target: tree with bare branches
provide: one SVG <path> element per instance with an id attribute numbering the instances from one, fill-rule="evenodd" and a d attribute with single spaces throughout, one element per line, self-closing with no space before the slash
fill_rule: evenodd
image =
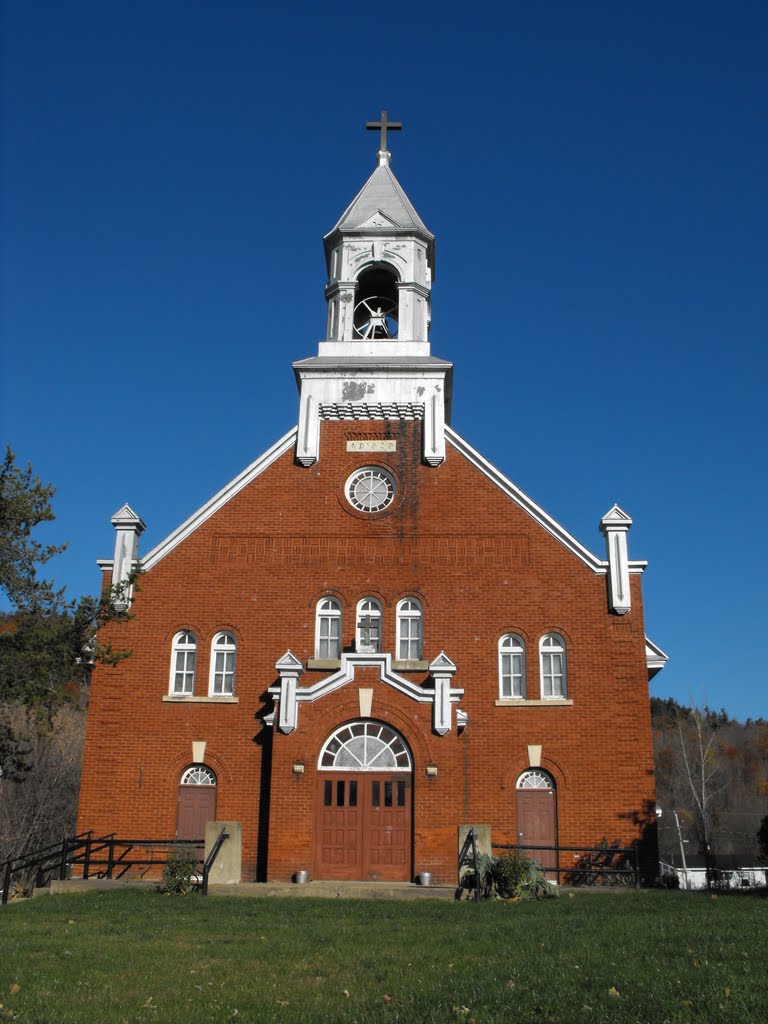
<path id="1" fill-rule="evenodd" d="M 718 722 L 706 707 L 703 711 L 694 707 L 686 718 L 679 717 L 677 722 L 683 770 L 695 807 L 694 826 L 698 834 L 701 849 L 707 861 L 707 876 L 709 882 L 713 865 L 711 842 L 713 828 L 716 822 L 720 803 L 719 798 L 726 788 L 728 782 L 723 777 L 717 742 Z"/>

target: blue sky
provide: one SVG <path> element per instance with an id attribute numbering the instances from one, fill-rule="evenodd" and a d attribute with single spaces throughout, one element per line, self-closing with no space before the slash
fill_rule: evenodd
<path id="1" fill-rule="evenodd" d="M 648 633 L 672 658 L 651 692 L 720 707 L 739 717 L 768 716 L 766 669 L 755 640 L 765 633 L 765 388 L 768 329 L 768 7 L 763 3 L 502 3 L 394 5 L 259 5 L 242 2 L 7 2 L 3 18 L 2 438 L 56 488 L 56 521 L 40 539 L 70 543 L 51 571 L 73 596 L 98 589 L 96 559 L 113 553 L 112 513 L 127 500 L 148 524 L 142 550 L 151 548 L 296 422 L 298 401 L 290 361 L 314 354 L 325 325 L 323 237 L 374 167 L 377 136 L 362 129 L 384 106 L 406 129 L 391 138 L 394 171 L 438 241 L 431 350 L 456 362 L 453 427 L 593 551 L 604 552 L 596 523 L 615 500 L 634 517 L 629 556 L 650 560 L 644 579 Z"/>

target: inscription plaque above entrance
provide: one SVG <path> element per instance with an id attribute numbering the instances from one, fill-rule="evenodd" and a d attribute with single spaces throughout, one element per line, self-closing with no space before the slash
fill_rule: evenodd
<path id="1" fill-rule="evenodd" d="M 386 439 L 382 440 L 347 440 L 345 449 L 349 452 L 393 452 L 397 450 L 397 443 L 396 439 Z"/>

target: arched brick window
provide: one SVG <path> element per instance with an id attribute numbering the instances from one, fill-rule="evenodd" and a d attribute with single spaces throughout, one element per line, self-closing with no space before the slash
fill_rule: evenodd
<path id="1" fill-rule="evenodd" d="M 342 616 L 340 602 L 334 598 L 323 598 L 318 602 L 316 620 L 316 658 L 323 660 L 339 660 L 341 655 L 341 628 Z"/>
<path id="2" fill-rule="evenodd" d="M 524 699 L 526 695 L 525 643 L 521 636 L 510 632 L 499 639 L 499 699 Z"/>
<path id="3" fill-rule="evenodd" d="M 541 679 L 541 699 L 565 698 L 567 693 L 566 647 L 564 638 L 555 632 L 543 636 L 540 643 Z"/>
<path id="4" fill-rule="evenodd" d="M 400 601 L 397 606 L 397 659 L 403 661 L 410 661 L 422 659 L 422 605 L 416 598 L 410 597 Z"/>
<path id="5" fill-rule="evenodd" d="M 219 632 L 214 636 L 212 644 L 209 692 L 210 696 L 230 696 L 234 694 L 235 683 L 236 641 L 233 635 L 227 632 Z"/>
<path id="6" fill-rule="evenodd" d="M 381 626 L 382 614 L 380 602 L 373 598 L 364 598 L 357 604 L 356 648 L 358 652 L 367 653 L 377 653 L 381 651 Z"/>
<path id="7" fill-rule="evenodd" d="M 195 634 L 187 629 L 179 632 L 173 637 L 170 684 L 170 693 L 174 695 L 194 695 L 197 642 Z"/>

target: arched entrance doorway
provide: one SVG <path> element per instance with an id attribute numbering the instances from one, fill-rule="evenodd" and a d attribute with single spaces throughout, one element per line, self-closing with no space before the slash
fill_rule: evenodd
<path id="1" fill-rule="evenodd" d="M 557 820 L 556 793 L 554 781 L 548 773 L 540 769 L 531 769 L 522 773 L 517 782 L 516 794 L 517 825 L 519 842 L 523 846 L 534 848 L 524 850 L 525 855 L 536 861 L 542 866 L 553 867 L 557 866 L 557 852 L 547 848 L 557 846 Z M 553 880 L 557 877 L 554 871 L 546 871 L 546 877 Z"/>
<path id="2" fill-rule="evenodd" d="M 411 876 L 412 757 L 409 748 L 399 733 L 383 723 L 366 720 L 348 723 L 334 731 L 325 743 L 319 755 L 315 810 L 314 877 L 319 879 L 409 881 Z"/>
<path id="3" fill-rule="evenodd" d="M 216 818 L 216 803 L 217 781 L 215 773 L 205 765 L 196 764 L 189 767 L 183 772 L 179 786 L 177 824 L 177 838 L 185 840 L 199 840 L 205 837 L 206 823 Z"/>

